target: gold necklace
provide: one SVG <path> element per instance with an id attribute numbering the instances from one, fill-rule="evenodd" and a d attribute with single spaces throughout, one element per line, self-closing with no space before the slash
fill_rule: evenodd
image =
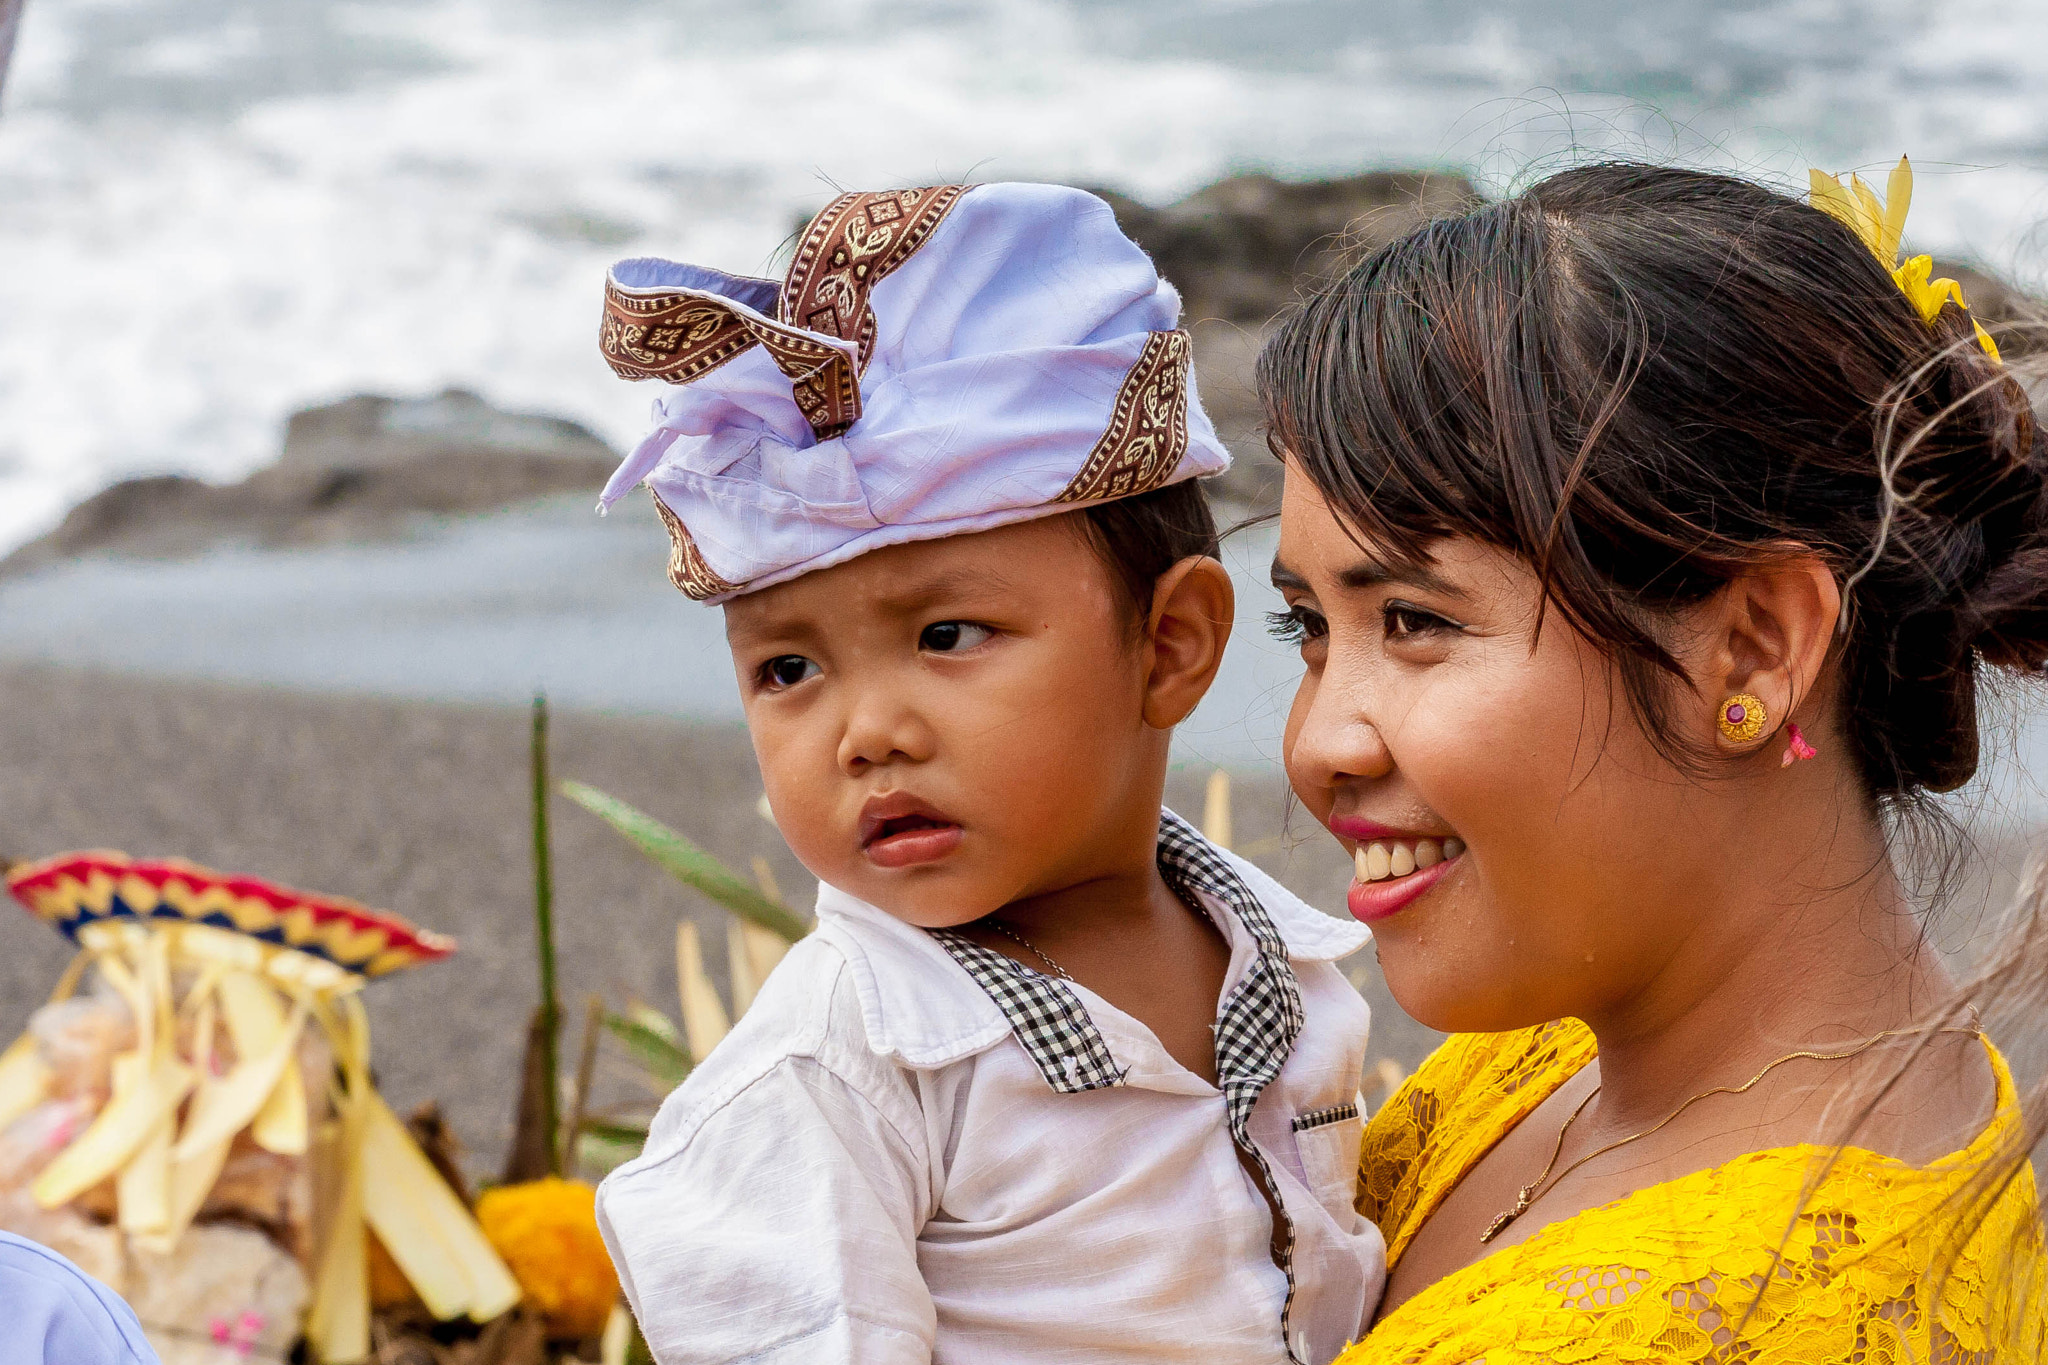
<path id="1" fill-rule="evenodd" d="M 1769 1062 L 1748 1081 L 1740 1085 L 1712 1088 L 1692 1096 L 1653 1126 L 1602 1147 L 1577 1160 L 1558 1173 L 1552 1189 L 1574 1171 L 1598 1157 L 1660 1131 L 1696 1103 L 1713 1095 L 1746 1093 L 1777 1067 L 1795 1060 L 1837 1061 L 1852 1058 L 1889 1038 L 1916 1034 L 1920 1030 L 1890 1030 L 1879 1033 L 1848 1050 L 1834 1053 L 1796 1051 Z M 1515 1207 L 1498 1215 L 1479 1236 L 1483 1245 L 1495 1239 L 1533 1204 L 1559 1157 L 1570 1127 L 1602 1090 L 1598 1084 L 1578 1104 L 1560 1127 L 1551 1157 L 1537 1178 L 1520 1189 Z M 1937 1033 L 1967 1033 L 1981 1035 L 1979 1028 L 1942 1028 Z"/>
<path id="2" fill-rule="evenodd" d="M 1040 959 L 1059 978 L 1070 983 L 1075 982 L 1067 971 L 1036 945 L 1002 921 L 993 917 L 988 917 L 983 921 L 989 928 L 1019 944 Z"/>

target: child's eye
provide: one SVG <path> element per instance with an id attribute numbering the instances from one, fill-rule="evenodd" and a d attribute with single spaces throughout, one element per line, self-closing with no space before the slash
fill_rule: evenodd
<path id="1" fill-rule="evenodd" d="M 1433 634 L 1461 630 L 1461 626 L 1434 612 L 1401 601 L 1389 601 L 1383 608 L 1384 632 L 1390 640 L 1410 639 Z"/>
<path id="2" fill-rule="evenodd" d="M 919 639 L 919 649 L 943 653 L 973 648 L 991 638 L 994 632 L 986 626 L 964 621 L 942 621 L 924 627 Z"/>
<path id="3" fill-rule="evenodd" d="M 1266 619 L 1269 633 L 1278 640 L 1299 647 L 1314 639 L 1319 639 L 1327 634 L 1327 622 L 1320 614 L 1297 604 L 1284 611 L 1268 612 Z"/>
<path id="4" fill-rule="evenodd" d="M 757 675 L 762 686 L 772 690 L 786 689 L 795 686 L 821 671 L 818 665 L 804 656 L 784 655 L 770 659 L 760 666 Z"/>

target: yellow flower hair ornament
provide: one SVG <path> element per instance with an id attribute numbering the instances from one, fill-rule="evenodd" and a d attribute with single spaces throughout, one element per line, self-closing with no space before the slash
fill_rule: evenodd
<path id="1" fill-rule="evenodd" d="M 1809 171 L 1811 205 L 1847 225 L 1891 273 L 1899 288 L 1914 305 L 1924 323 L 1931 326 L 1949 300 L 1968 312 L 1959 282 L 1949 278 L 1932 278 L 1932 256 L 1918 255 L 1901 262 L 1899 256 L 1904 224 L 1911 200 L 1912 172 L 1908 159 L 1903 156 L 1888 177 L 1886 196 L 1881 204 L 1873 190 L 1859 177 L 1852 174 L 1846 188 L 1838 178 L 1815 168 Z M 1972 317 L 1972 323 L 1979 346 L 1994 362 L 2002 359 L 1993 338 Z"/>

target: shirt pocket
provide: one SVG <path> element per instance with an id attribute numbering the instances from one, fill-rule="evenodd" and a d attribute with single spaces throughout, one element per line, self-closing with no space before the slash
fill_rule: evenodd
<path id="1" fill-rule="evenodd" d="M 1358 1105 L 1351 1101 L 1298 1114 L 1291 1122 L 1306 1183 L 1321 1204 L 1334 1211 L 1353 1208 L 1362 1143 L 1363 1125 Z"/>

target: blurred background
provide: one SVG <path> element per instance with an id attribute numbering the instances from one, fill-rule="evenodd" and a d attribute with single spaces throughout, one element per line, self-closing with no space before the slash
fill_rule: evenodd
<path id="1" fill-rule="evenodd" d="M 765 857 L 795 903 L 810 886 L 763 819 L 717 618 L 667 587 L 665 536 L 637 499 L 600 522 L 591 509 L 613 458 L 636 438 L 651 394 L 611 377 L 593 343 L 606 264 L 647 253 L 772 275 L 792 229 L 842 187 L 1039 178 L 1099 187 L 1188 298 L 1205 395 L 1242 462 L 1218 494 L 1241 516 L 1272 496 L 1246 377 L 1263 326 L 1300 288 L 1406 224 L 1587 158 L 1620 153 L 1802 185 L 1808 165 L 1879 176 L 1905 151 L 1919 173 L 1908 244 L 1950 262 L 1987 318 L 2048 290 L 2048 2 L 2031 0 L 1769 0 L 1649 6 L 1620 0 L 667 0 L 27 0 L 0 110 L 0 855 L 21 859 L 87 845 L 183 856 L 385 905 L 464 941 L 458 958 L 370 990 L 380 1069 L 395 1104 L 438 1097 L 476 1161 L 498 1159 L 532 985 L 523 700 L 544 686 L 558 706 L 556 767 L 650 810 L 741 867 Z M 1260 632 L 1268 532 L 1233 541 L 1244 615 L 1225 679 L 1181 737 L 1174 803 L 1198 814 L 1213 768 L 1233 773 L 1235 842 L 1317 903 L 1341 914 L 1344 859 L 1308 820 L 1288 825 L 1276 736 L 1295 665 Z M 557 819 L 564 995 L 676 1001 L 670 943 L 679 914 L 723 923 L 579 810 Z M 2038 748 L 2019 707 L 1997 764 L 1954 808 L 1979 836 L 1969 905 L 1992 905 L 2042 807 L 2018 755 Z M 65 944 L 25 916 L 0 915 L 0 1031 L 11 1036 L 63 965 Z M 1353 967 L 1379 1009 L 1378 1052 L 1410 1067 L 1431 1041 L 1386 999 L 1367 957 Z M 1986 916 L 1953 916 L 1943 943 L 1965 950 Z"/>

